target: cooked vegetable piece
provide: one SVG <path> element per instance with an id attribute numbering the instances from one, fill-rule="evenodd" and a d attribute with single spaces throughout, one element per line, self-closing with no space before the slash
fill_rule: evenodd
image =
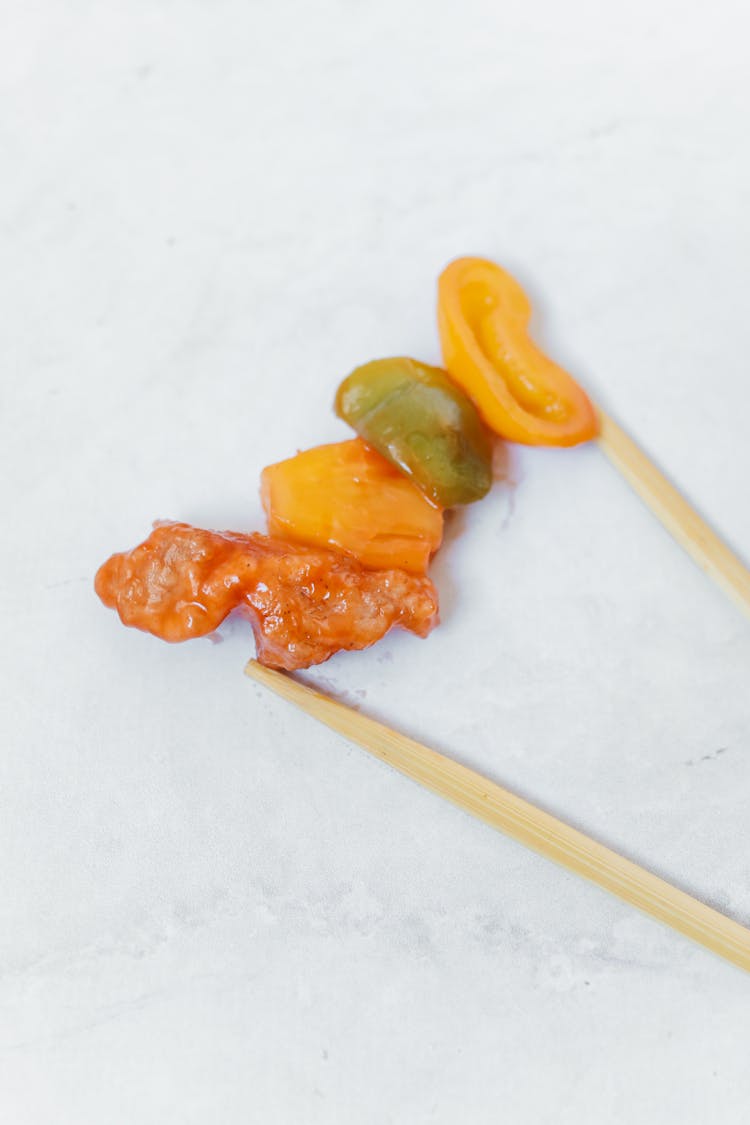
<path id="1" fill-rule="evenodd" d="M 478 500 L 489 491 L 492 481 L 492 440 L 472 402 L 444 371 L 405 357 L 375 360 L 355 369 L 340 385 L 335 400 L 335 411 L 356 430 L 363 439 L 416 483 L 429 498 L 444 508 Z"/>
<path id="2" fill-rule="evenodd" d="M 370 571 L 353 558 L 334 551 L 294 545 L 262 535 L 206 531 L 181 523 L 160 523 L 143 543 L 130 551 L 113 555 L 97 572 L 95 590 L 106 605 L 117 610 L 123 622 L 174 643 L 213 632 L 230 612 L 239 607 L 249 619 L 255 635 L 258 661 L 270 667 L 292 670 L 323 662 L 340 649 L 362 649 L 376 642 L 394 625 L 425 637 L 437 622 L 437 594 L 430 580 L 397 570 Z"/>
<path id="3" fill-rule="evenodd" d="M 425 573 L 431 555 L 442 542 L 443 513 L 393 466 L 358 438 L 349 441 L 315 447 L 262 470 L 261 492 L 270 534 L 301 542 L 344 550 L 356 556 L 364 565 L 376 568 L 394 567 L 418 574 Z"/>
<path id="4" fill-rule="evenodd" d="M 438 318 L 444 363 L 451 376 L 473 400 L 488 425 L 501 436 L 518 443 L 569 446 L 595 438 L 599 423 L 592 402 L 570 375 L 546 356 L 529 337 L 528 327 L 532 309 L 528 297 L 513 277 L 494 263 L 478 258 L 462 258 L 447 266 L 438 283 Z"/>

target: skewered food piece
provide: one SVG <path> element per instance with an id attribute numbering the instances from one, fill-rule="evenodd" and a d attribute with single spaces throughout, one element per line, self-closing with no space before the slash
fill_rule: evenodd
<path id="1" fill-rule="evenodd" d="M 358 439 L 315 447 L 264 469 L 261 478 L 261 494 L 268 521 L 269 533 L 289 540 L 344 550 L 354 555 L 366 566 L 378 568 L 398 568 L 417 574 L 425 574 L 430 557 L 440 544 L 443 530 L 443 512 L 427 499 L 421 491 L 377 452 Z"/>
<path id="2" fill-rule="evenodd" d="M 444 371 L 405 357 L 372 361 L 355 369 L 340 385 L 335 400 L 336 413 L 356 430 L 362 438 L 408 477 L 434 502 L 444 508 L 476 501 L 486 495 L 492 485 L 492 439 L 472 402 Z"/>
<path id="3" fill-rule="evenodd" d="M 258 661 L 270 667 L 292 670 L 323 662 L 340 649 L 362 649 L 382 638 L 393 625 L 425 637 L 438 621 L 437 595 L 431 580 L 396 569 L 369 570 L 352 557 L 335 551 L 291 544 L 259 534 L 205 531 L 184 523 L 158 523 L 147 540 L 130 551 L 113 555 L 97 572 L 95 588 L 105 605 L 116 609 L 123 622 L 174 643 L 210 633 L 235 609 L 242 610 L 254 630 Z"/>
<path id="4" fill-rule="evenodd" d="M 438 285 L 438 321 L 444 364 L 451 376 L 472 399 L 487 424 L 501 437 L 524 444 L 569 446 L 595 438 L 599 429 L 595 407 L 575 380 L 537 347 L 527 332 L 532 309 L 527 295 L 511 275 L 492 262 L 477 258 L 461 258 L 451 263 L 441 274 Z"/>

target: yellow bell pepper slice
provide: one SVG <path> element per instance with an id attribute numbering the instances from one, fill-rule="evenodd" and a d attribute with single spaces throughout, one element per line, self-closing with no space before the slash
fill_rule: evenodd
<path id="1" fill-rule="evenodd" d="M 506 439 L 523 444 L 570 446 L 593 439 L 598 433 L 597 412 L 586 394 L 569 374 L 544 354 L 530 338 L 528 328 L 532 307 L 524 290 L 510 274 L 489 260 L 466 257 L 452 262 L 441 274 L 438 285 L 438 321 L 445 369 L 472 399 L 489 427 Z"/>

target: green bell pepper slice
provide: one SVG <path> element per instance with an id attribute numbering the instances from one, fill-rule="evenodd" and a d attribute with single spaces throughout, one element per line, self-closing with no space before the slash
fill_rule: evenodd
<path id="1" fill-rule="evenodd" d="M 492 439 L 472 402 L 442 369 L 426 365 L 406 356 L 372 361 L 357 368 L 341 383 L 336 396 L 335 410 L 365 441 L 404 473 L 435 503 L 443 508 L 475 501 L 486 495 L 492 485 Z"/>

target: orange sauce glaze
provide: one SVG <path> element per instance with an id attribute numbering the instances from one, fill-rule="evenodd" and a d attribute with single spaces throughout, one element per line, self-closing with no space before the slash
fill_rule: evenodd
<path id="1" fill-rule="evenodd" d="M 95 589 L 104 604 L 117 610 L 124 624 L 144 630 L 172 643 L 209 634 L 236 608 L 249 618 L 255 637 L 258 661 L 268 666 L 292 671 L 325 661 L 338 650 L 364 649 L 381 638 L 394 625 L 425 637 L 438 621 L 438 600 L 431 580 L 396 569 L 370 571 L 349 554 L 289 543 L 262 535 L 207 531 L 182 523 L 157 523 L 149 538 L 132 550 L 114 555 L 96 573 Z"/>

